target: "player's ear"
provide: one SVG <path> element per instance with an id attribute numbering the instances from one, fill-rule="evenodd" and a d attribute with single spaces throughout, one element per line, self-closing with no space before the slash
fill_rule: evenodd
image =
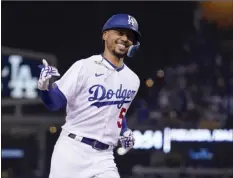
<path id="1" fill-rule="evenodd" d="M 106 31 L 104 31 L 102 35 L 102 39 L 105 41 L 107 38 L 108 32 Z"/>

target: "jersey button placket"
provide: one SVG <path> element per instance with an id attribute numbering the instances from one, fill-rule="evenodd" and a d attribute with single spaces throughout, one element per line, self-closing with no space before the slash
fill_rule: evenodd
<path id="1" fill-rule="evenodd" d="M 107 136 L 109 131 L 109 130 L 107 126 L 109 121 L 111 118 L 111 114 L 112 110 L 115 105 L 112 105 L 112 107 L 109 107 L 109 109 L 107 117 L 105 118 L 104 125 L 104 131 L 102 136 L 102 140 L 106 134 L 107 132 Z M 116 91 L 117 87 L 116 80 L 117 76 L 116 78 L 116 72 L 118 71 L 114 71 L 114 74 L 111 75 L 111 79 L 109 80 L 114 81 L 113 85 L 114 83 L 112 90 L 115 91 Z M 112 100 L 116 99 L 115 98 L 114 96 Z"/>

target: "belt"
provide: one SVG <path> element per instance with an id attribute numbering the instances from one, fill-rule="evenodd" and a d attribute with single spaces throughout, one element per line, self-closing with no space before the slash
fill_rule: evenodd
<path id="1" fill-rule="evenodd" d="M 82 142 L 91 146 L 93 146 L 91 147 L 97 150 L 107 150 L 109 147 L 109 145 L 103 143 L 96 140 L 84 137 L 81 139 L 81 143 Z M 68 136 L 69 137 L 73 139 L 77 138 L 76 137 L 76 135 L 72 133 L 69 133 Z"/>

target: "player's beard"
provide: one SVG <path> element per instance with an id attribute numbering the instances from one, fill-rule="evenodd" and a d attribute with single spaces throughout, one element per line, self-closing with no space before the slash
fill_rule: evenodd
<path id="1" fill-rule="evenodd" d="M 126 52 L 118 52 L 118 50 L 116 48 L 118 47 L 114 46 L 118 43 L 116 42 L 118 41 L 114 42 L 114 44 L 112 43 L 108 43 L 107 41 L 106 45 L 107 44 L 108 51 L 111 53 L 120 60 L 120 59 L 125 57 L 127 54 L 127 49 Z"/>
<path id="2" fill-rule="evenodd" d="M 120 49 L 115 49 L 118 47 L 116 45 L 112 52 L 114 56 L 116 56 L 118 59 L 123 58 L 126 56 L 128 50 L 124 51 L 126 52 L 121 52 Z M 117 42 L 116 44 L 118 44 Z M 117 51 L 119 50 L 119 52 Z"/>
<path id="3" fill-rule="evenodd" d="M 120 61 L 120 59 L 125 57 L 126 55 L 126 53 L 122 54 L 123 53 L 119 53 L 115 50 L 112 51 L 114 52 L 112 52 L 114 56 L 116 56 Z"/>

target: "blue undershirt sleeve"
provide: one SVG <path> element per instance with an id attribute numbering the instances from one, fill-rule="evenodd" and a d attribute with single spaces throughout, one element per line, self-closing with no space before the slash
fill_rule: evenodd
<path id="1" fill-rule="evenodd" d="M 122 136 L 123 132 L 125 132 L 128 128 L 126 118 L 125 116 L 122 121 L 122 127 L 121 134 Z"/>
<path id="2" fill-rule="evenodd" d="M 47 91 L 48 90 L 44 91 L 40 91 L 40 96 L 44 104 L 49 110 L 54 111 L 58 110 L 65 106 L 66 106 L 67 102 L 67 100 L 63 93 L 61 92 L 57 86 L 53 88 L 51 88 Z"/>

